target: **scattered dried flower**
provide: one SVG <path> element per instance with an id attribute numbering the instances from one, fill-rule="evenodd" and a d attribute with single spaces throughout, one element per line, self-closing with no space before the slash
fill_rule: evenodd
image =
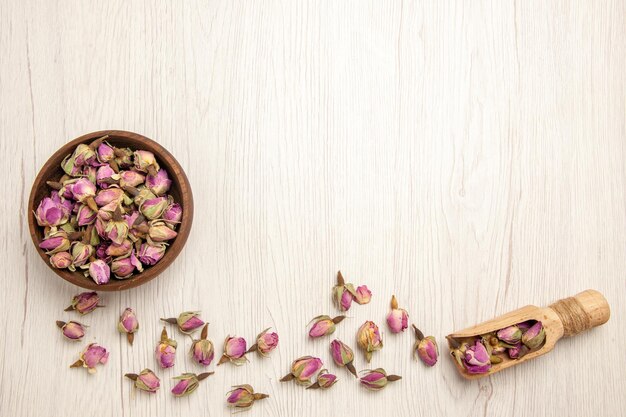
<path id="1" fill-rule="evenodd" d="M 191 355 L 194 361 L 201 365 L 206 366 L 210 365 L 214 358 L 214 348 L 213 343 L 208 339 L 208 323 L 202 328 L 200 339 L 194 340 L 191 349 Z"/>
<path id="2" fill-rule="evenodd" d="M 317 374 L 322 368 L 323 364 L 320 358 L 309 356 L 305 356 L 297 359 L 291 364 L 291 372 L 283 377 L 280 381 L 285 382 L 293 380 L 298 384 L 307 386 L 311 385 L 311 378 Z"/>
<path id="3" fill-rule="evenodd" d="M 186 334 L 190 334 L 205 324 L 199 317 L 200 311 L 187 311 L 182 313 L 176 318 L 160 319 L 163 321 L 172 324 L 176 324 L 181 332 Z"/>
<path id="4" fill-rule="evenodd" d="M 156 393 L 160 386 L 160 380 L 156 374 L 151 370 L 146 368 L 140 372 L 140 374 L 135 374 L 129 373 L 124 376 L 135 382 L 134 383 L 134 387 L 138 389 L 150 393 Z"/>
<path id="5" fill-rule="evenodd" d="M 370 363 L 373 352 L 377 351 L 382 349 L 383 343 L 378 326 L 374 322 L 370 321 L 366 321 L 359 329 L 357 333 L 357 337 L 358 345 L 364 350 L 367 362 Z"/>
<path id="6" fill-rule="evenodd" d="M 271 351 L 275 349 L 278 346 L 279 338 L 278 334 L 274 332 L 267 332 L 271 329 L 267 328 L 258 335 L 257 334 L 256 343 L 250 347 L 246 353 L 257 351 L 262 357 L 267 357 Z"/>
<path id="7" fill-rule="evenodd" d="M 354 298 L 355 301 L 360 305 L 368 304 L 370 302 L 372 294 L 371 292 L 366 285 L 361 285 L 356 288 L 356 292 Z"/>
<path id="8" fill-rule="evenodd" d="M 91 343 L 82 351 L 80 355 L 78 360 L 71 365 L 70 364 L 70 368 L 81 367 L 85 367 L 90 374 L 96 373 L 96 365 L 101 364 L 106 364 L 109 354 L 107 350 L 103 347 L 95 343 Z"/>
<path id="9" fill-rule="evenodd" d="M 406 310 L 398 308 L 398 303 L 394 294 L 391 299 L 391 311 L 387 317 L 387 323 L 392 333 L 398 333 L 402 332 L 408 328 L 408 320 L 409 316 Z"/>
<path id="10" fill-rule="evenodd" d="M 229 361 L 234 364 L 239 366 L 244 364 L 248 361 L 245 356 L 247 349 L 247 344 L 244 338 L 240 337 L 234 337 L 228 336 L 225 340 L 223 350 L 223 354 L 217 364 L 218 366 L 224 363 Z"/>
<path id="11" fill-rule="evenodd" d="M 331 342 L 330 346 L 331 354 L 335 363 L 341 367 L 345 367 L 356 377 L 358 377 L 356 370 L 353 364 L 354 359 L 354 355 L 353 351 L 349 346 L 337 339 L 336 339 Z"/>
<path id="12" fill-rule="evenodd" d="M 199 385 L 199 382 L 213 374 L 213 372 L 200 373 L 202 374 L 197 375 L 193 373 L 185 373 L 172 379 L 180 381 L 172 388 L 171 392 L 174 396 L 179 397 L 185 396 L 190 394 L 196 390 Z"/>
<path id="13" fill-rule="evenodd" d="M 233 386 L 233 390 L 229 391 L 226 395 L 227 395 L 227 402 L 228 406 L 238 408 L 243 408 L 247 409 L 253 405 L 255 401 L 270 397 L 269 395 L 260 393 L 255 393 L 253 387 L 247 384 L 243 385 Z"/>
<path id="14" fill-rule="evenodd" d="M 60 321 L 56 321 L 56 324 L 62 331 L 63 336 L 68 339 L 74 341 L 79 341 L 84 337 L 85 333 L 85 328 L 86 326 L 80 323 L 73 321 L 66 322 Z"/>
<path id="15" fill-rule="evenodd" d="M 417 340 L 414 346 L 414 355 L 420 358 L 423 363 L 430 367 L 434 366 L 437 362 L 439 353 L 438 350 L 438 346 L 436 340 L 433 336 L 424 337 L 423 333 L 413 324 L 413 329 L 414 329 Z"/>
<path id="16" fill-rule="evenodd" d="M 342 273 L 338 270 L 337 277 L 337 284 L 333 288 L 333 299 L 335 303 L 341 311 L 346 311 L 350 308 L 353 298 L 356 297 L 356 291 L 353 284 L 349 283 L 345 283 Z"/>
<path id="17" fill-rule="evenodd" d="M 337 381 L 336 375 L 329 373 L 327 369 L 322 369 L 317 377 L 317 381 L 313 384 L 307 387 L 306 389 L 319 389 L 317 388 L 327 389 L 334 385 Z"/>
<path id="18" fill-rule="evenodd" d="M 313 323 L 313 325 L 309 331 L 309 336 L 312 338 L 316 338 L 320 337 L 334 333 L 336 329 L 335 325 L 341 322 L 346 317 L 342 315 L 332 318 L 326 315 L 321 315 L 314 318 L 309 324 Z"/>
<path id="19" fill-rule="evenodd" d="M 402 378 L 396 375 L 387 375 L 386 371 L 382 368 L 378 368 L 373 370 L 366 370 L 362 371 L 363 375 L 360 377 L 360 381 L 361 385 L 370 390 L 377 391 L 383 389 L 390 382 L 398 381 Z"/>
<path id="20" fill-rule="evenodd" d="M 155 353 L 158 364 L 163 368 L 169 368 L 174 366 L 177 344 L 175 340 L 169 338 L 165 327 L 163 327 L 160 340 L 156 348 Z"/>
<path id="21" fill-rule="evenodd" d="M 130 308 L 126 308 L 121 315 L 117 326 L 119 332 L 127 334 L 127 339 L 130 345 L 132 345 L 134 340 L 134 334 L 139 328 L 139 324 L 135 312 Z"/>
<path id="22" fill-rule="evenodd" d="M 99 304 L 100 298 L 97 292 L 83 292 L 73 297 L 71 305 L 66 308 L 65 311 L 69 311 L 74 310 L 78 312 L 83 315 L 90 313 L 98 307 L 105 307 Z"/>

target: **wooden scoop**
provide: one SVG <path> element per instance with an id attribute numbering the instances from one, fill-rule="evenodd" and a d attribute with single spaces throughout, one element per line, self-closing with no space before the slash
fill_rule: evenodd
<path id="1" fill-rule="evenodd" d="M 464 367 L 451 357 L 460 374 L 469 380 L 483 377 L 513 366 L 547 353 L 553 349 L 557 341 L 564 336 L 573 336 L 583 331 L 606 323 L 610 316 L 610 310 L 607 300 L 600 292 L 589 289 L 574 296 L 560 300 L 544 308 L 529 305 L 480 324 L 451 334 L 447 337 L 449 346 L 451 350 L 459 343 L 468 342 L 478 336 L 495 331 L 529 320 L 542 321 L 545 333 L 545 341 L 542 347 L 531 351 L 519 359 L 510 359 L 507 354 L 498 355 L 503 359 L 501 363 L 493 364 L 489 372 L 481 374 L 469 374 Z"/>

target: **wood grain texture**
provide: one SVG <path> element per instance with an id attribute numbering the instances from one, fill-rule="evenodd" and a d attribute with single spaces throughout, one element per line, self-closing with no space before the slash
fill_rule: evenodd
<path id="1" fill-rule="evenodd" d="M 41 415 L 163 416 L 228 415 L 223 396 L 231 385 L 247 383 L 272 396 L 255 406 L 248 416 L 413 415 L 624 415 L 625 356 L 599 347 L 617 346 L 626 324 L 623 296 L 626 289 L 626 7 L 623 1 L 572 2 L 568 1 L 421 2 L 405 1 L 149 1 L 7 0 L 0 2 L 0 163 L 6 174 L 0 204 L 0 313 L 1 415 Z M 26 208 L 29 189 L 41 165 L 63 143 L 86 132 L 109 128 L 135 131 L 161 142 L 183 165 L 194 191 L 196 215 L 186 248 L 162 277 L 141 287 L 116 294 L 102 294 L 107 307 L 85 317 L 89 341 L 96 340 L 111 350 L 110 362 L 94 376 L 69 367 L 83 345 L 63 341 L 54 322 L 76 317 L 62 311 L 78 288 L 57 279 L 36 254 L 28 233 Z M 393 292 L 419 328 L 443 341 L 445 335 L 528 304 L 543 305 L 591 287 L 606 295 L 613 312 L 608 324 L 560 342 L 551 353 L 483 380 L 464 381 L 446 356 L 430 370 L 411 359 L 412 334 L 390 335 L 383 322 Z M 335 312 L 329 295 L 338 268 L 349 282 L 368 284 L 375 294 L 370 305 L 354 307 L 336 335 L 353 346 L 355 330 L 365 319 L 374 319 L 384 331 L 385 345 L 372 362 L 404 378 L 378 394 L 361 390 L 345 370 L 337 370 L 342 380 L 330 391 L 310 391 L 277 382 L 294 358 L 306 354 L 319 355 L 332 369 L 327 340 L 307 341 L 305 325 L 315 315 Z M 170 395 L 171 377 L 185 371 L 201 372 L 186 355 L 190 340 L 174 333 L 180 344 L 177 366 L 160 374 L 164 387 L 155 397 L 134 391 L 121 375 L 155 365 L 153 350 L 161 329 L 158 317 L 170 317 L 185 309 L 201 309 L 219 350 L 228 333 L 253 338 L 263 327 L 274 326 L 281 336 L 281 346 L 269 360 L 251 356 L 251 363 L 241 367 L 221 366 L 191 397 L 176 399 Z M 127 305 L 136 309 L 142 326 L 131 349 L 114 328 L 119 314 Z M 359 353 L 356 368 L 365 368 Z"/>

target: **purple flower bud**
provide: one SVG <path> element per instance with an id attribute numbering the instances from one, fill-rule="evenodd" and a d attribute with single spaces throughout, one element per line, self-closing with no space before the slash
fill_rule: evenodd
<path id="1" fill-rule="evenodd" d="M 213 343 L 207 339 L 208 333 L 208 324 L 205 324 L 203 328 L 201 336 L 199 340 L 194 340 L 192 345 L 191 352 L 193 360 L 199 364 L 206 366 L 210 365 L 214 358 L 214 350 Z"/>
<path id="2" fill-rule="evenodd" d="M 109 354 L 105 348 L 100 346 L 95 343 L 90 343 L 80 355 L 80 359 L 78 361 L 71 365 L 71 367 L 79 367 L 81 366 L 87 368 L 88 372 L 92 374 L 96 372 L 96 365 L 101 364 L 106 364 Z"/>
<path id="3" fill-rule="evenodd" d="M 144 369 L 139 375 L 133 374 L 126 374 L 125 376 L 130 379 L 134 381 L 134 386 L 138 389 L 150 393 L 155 393 L 159 389 L 160 385 L 160 380 L 156 374 L 152 370 L 148 369 Z"/>
<path id="4" fill-rule="evenodd" d="M 515 345 L 520 341 L 522 336 L 522 332 L 517 326 L 513 325 L 499 330 L 496 334 L 497 338 L 504 342 L 508 344 Z"/>
<path id="5" fill-rule="evenodd" d="M 322 369 L 324 370 L 321 370 L 319 374 L 318 373 L 317 381 L 314 385 L 318 387 L 323 389 L 327 389 L 334 385 L 337 381 L 337 379 L 336 375 L 329 373 L 326 369 Z"/>
<path id="6" fill-rule="evenodd" d="M 278 346 L 279 341 L 279 337 L 277 333 L 273 332 L 268 332 L 269 328 L 266 329 L 257 336 L 256 343 L 256 350 L 263 356 L 268 356 L 268 354 Z"/>
<path id="7" fill-rule="evenodd" d="M 366 360 L 370 363 L 373 352 L 383 349 L 383 343 L 378 326 L 373 321 L 367 321 L 358 329 L 357 336 L 357 341 L 360 348 L 365 352 Z"/>
<path id="8" fill-rule="evenodd" d="M 175 340 L 168 338 L 167 332 L 164 326 L 161 336 L 161 338 L 156 348 L 155 353 L 158 364 L 163 368 L 169 368 L 175 365 L 174 364 L 177 344 Z"/>
<path id="9" fill-rule="evenodd" d="M 542 322 L 538 321 L 528 329 L 523 335 L 521 339 L 522 343 L 530 349 L 535 349 L 541 346 L 545 339 L 545 332 L 542 325 Z"/>
<path id="10" fill-rule="evenodd" d="M 157 162 L 153 153 L 148 151 L 143 150 L 139 150 L 134 152 L 134 165 L 136 170 L 143 172 L 150 172 L 154 173 L 158 172 L 160 168 Z"/>
<path id="11" fill-rule="evenodd" d="M 313 325 L 309 331 L 309 336 L 312 338 L 316 338 L 331 334 L 336 330 L 336 324 L 340 323 L 346 316 L 339 316 L 332 318 L 326 315 L 322 315 L 314 318 L 311 322 Z"/>
<path id="12" fill-rule="evenodd" d="M 145 200 L 139 207 L 142 214 L 147 218 L 151 220 L 159 218 L 167 207 L 168 206 L 168 202 L 167 198 L 163 197 L 158 197 Z"/>
<path id="13" fill-rule="evenodd" d="M 128 187 L 136 187 L 144 183 L 145 179 L 144 175 L 138 172 L 133 170 L 123 171 L 119 172 L 120 177 L 120 181 L 119 183 L 121 188 Z"/>
<path id="14" fill-rule="evenodd" d="M 65 311 L 74 310 L 78 312 L 83 315 L 90 313 L 98 307 L 100 299 L 96 292 L 83 292 L 73 297 L 71 304 Z"/>
<path id="15" fill-rule="evenodd" d="M 118 206 L 122 200 L 124 195 L 124 191 L 119 188 L 114 188 L 112 187 L 105 190 L 100 190 L 94 200 L 99 207 L 103 207 L 109 204 L 115 202 L 114 207 Z"/>
<path id="16" fill-rule="evenodd" d="M 116 259 L 112 261 L 110 267 L 112 272 L 116 278 L 121 279 L 125 279 L 129 277 L 134 273 L 135 267 L 132 263 L 130 258 L 124 258 L 122 259 Z"/>
<path id="17" fill-rule="evenodd" d="M 92 198 L 96 196 L 97 189 L 95 184 L 90 181 L 86 178 L 80 178 L 73 184 L 72 188 L 72 192 L 75 200 L 82 202 L 86 201 L 88 198 Z"/>
<path id="18" fill-rule="evenodd" d="M 398 308 L 398 304 L 395 296 L 392 296 L 391 303 L 391 311 L 387 317 L 387 322 L 390 329 L 392 333 L 399 333 L 404 331 L 408 326 L 408 320 L 409 316 L 406 310 Z"/>
<path id="19" fill-rule="evenodd" d="M 376 391 L 380 390 L 386 387 L 389 382 L 393 382 L 402 378 L 400 376 L 392 375 L 387 375 L 386 371 L 381 368 L 371 370 L 367 370 L 363 371 L 364 376 L 361 376 L 360 381 L 361 385 L 365 387 L 366 389 Z"/>
<path id="20" fill-rule="evenodd" d="M 66 206 L 61 203 L 60 199 L 55 199 L 47 197 L 42 199 L 35 213 L 35 215 L 38 225 L 44 227 L 51 227 L 58 226 L 67 222 L 70 216 L 71 210 Z"/>
<path id="21" fill-rule="evenodd" d="M 115 158 L 114 150 L 108 143 L 104 142 L 98 146 L 97 151 L 97 156 L 100 162 L 105 163 L 109 162 L 110 161 Z"/>
<path id="22" fill-rule="evenodd" d="M 72 258 L 69 252 L 58 252 L 50 257 L 50 264 L 54 267 L 59 269 L 63 269 L 68 268 L 71 264 Z"/>
<path id="23" fill-rule="evenodd" d="M 477 339 L 473 345 L 466 348 L 463 359 L 467 372 L 471 374 L 476 374 L 487 373 L 491 368 L 490 356 L 486 348 L 480 339 Z"/>
<path id="24" fill-rule="evenodd" d="M 236 365 L 242 365 L 248 361 L 245 356 L 247 349 L 247 345 L 245 339 L 241 337 L 234 337 L 228 336 L 224 343 L 224 348 L 223 355 L 218 364 L 219 365 L 225 362 L 229 361 Z"/>
<path id="25" fill-rule="evenodd" d="M 107 248 L 105 254 L 111 257 L 118 257 L 130 255 L 133 248 L 132 242 L 128 239 L 125 239 L 122 243 L 118 245 L 119 244 L 111 243 Z"/>
<path id="26" fill-rule="evenodd" d="M 85 334 L 84 326 L 80 323 L 73 321 L 65 322 L 61 321 L 57 321 L 56 324 L 61 330 L 64 337 L 70 340 L 74 341 L 78 341 L 82 339 Z"/>
<path id="27" fill-rule="evenodd" d="M 179 376 L 174 378 L 174 379 L 179 381 L 174 387 L 171 391 L 173 395 L 179 397 L 188 395 L 195 391 L 199 385 L 199 381 L 204 379 L 214 372 L 208 372 L 197 375 L 192 373 L 185 373 Z"/>
<path id="28" fill-rule="evenodd" d="M 110 267 L 102 260 L 98 259 L 90 263 L 89 268 L 89 275 L 93 280 L 96 284 L 100 285 L 108 283 L 110 279 Z"/>
<path id="29" fill-rule="evenodd" d="M 522 357 L 527 353 L 529 352 L 529 348 L 525 345 L 520 342 L 513 347 L 508 349 L 508 354 L 510 358 L 514 359 L 518 359 Z"/>
<path id="30" fill-rule="evenodd" d="M 422 361 L 426 365 L 431 367 L 435 365 L 438 359 L 438 347 L 435 338 L 432 336 L 428 336 L 417 342 L 415 350 L 417 355 Z"/>
<path id="31" fill-rule="evenodd" d="M 354 354 L 352 349 L 344 343 L 337 339 L 336 339 L 331 342 L 330 347 L 332 357 L 334 361 L 337 365 L 341 367 L 346 366 L 350 364 L 354 361 Z"/>
<path id="32" fill-rule="evenodd" d="M 97 212 L 93 211 L 90 207 L 84 204 L 78 205 L 77 220 L 78 226 L 80 227 L 89 225 L 95 222 L 97 216 Z"/>
<path id="33" fill-rule="evenodd" d="M 80 267 L 86 264 L 87 262 L 93 254 L 94 250 L 93 246 L 84 243 L 79 241 L 76 241 L 71 244 L 72 264 L 69 268 L 70 270 L 74 271 L 76 267 Z"/>
<path id="34" fill-rule="evenodd" d="M 163 169 L 159 169 L 156 175 L 147 175 L 145 182 L 146 186 L 157 196 L 162 196 L 169 191 L 172 182 L 169 178 L 167 171 Z"/>
<path id="35" fill-rule="evenodd" d="M 341 311 L 347 311 L 351 307 L 352 301 L 356 294 L 353 284 L 346 284 L 340 270 L 337 275 L 337 285 L 333 287 L 333 299 L 335 303 Z"/>
<path id="36" fill-rule="evenodd" d="M 150 265 L 154 265 L 165 255 L 166 244 L 152 245 L 144 243 L 140 247 L 139 252 L 137 256 L 139 260 L 142 264 Z"/>
<path id="37" fill-rule="evenodd" d="M 46 254 L 51 255 L 60 252 L 64 252 L 68 250 L 71 245 L 66 232 L 61 230 L 51 233 L 38 244 L 40 248 L 46 251 Z"/>
<path id="38" fill-rule="evenodd" d="M 177 223 L 180 223 L 182 216 L 182 207 L 177 203 L 173 203 L 168 206 L 162 215 L 164 221 L 171 227 Z"/>
<path id="39" fill-rule="evenodd" d="M 305 356 L 295 360 L 292 364 L 290 373 L 281 379 L 281 382 L 285 382 L 294 379 L 297 384 L 309 386 L 311 383 L 311 378 L 317 374 L 322 368 L 323 364 L 320 358 Z"/>
<path id="40" fill-rule="evenodd" d="M 96 177 L 96 184 L 103 189 L 107 189 L 112 184 L 116 184 L 120 179 L 120 175 L 115 172 L 108 164 L 100 166 L 97 170 Z"/>
<path id="41" fill-rule="evenodd" d="M 177 236 L 177 232 L 176 232 L 166 225 L 166 223 L 162 221 L 152 221 L 149 228 L 148 236 L 152 242 L 162 242 L 167 241 L 173 239 Z"/>
<path id="42" fill-rule="evenodd" d="M 227 402 L 228 406 L 238 408 L 248 408 L 252 406 L 255 401 L 270 397 L 267 394 L 255 393 L 253 387 L 247 384 L 245 385 L 235 386 L 233 390 L 227 393 Z"/>
<path id="43" fill-rule="evenodd" d="M 356 292 L 354 299 L 358 304 L 362 305 L 367 304 L 370 302 L 372 294 L 371 292 L 366 285 L 362 285 L 362 286 L 357 287 Z"/>
<path id="44" fill-rule="evenodd" d="M 139 324 L 135 312 L 130 308 L 126 308 L 120 317 L 118 324 L 118 331 L 122 333 L 126 333 L 128 341 L 132 346 L 134 338 L 134 333 L 138 330 Z"/>
<path id="45" fill-rule="evenodd" d="M 122 219 L 118 220 L 111 219 L 107 224 L 105 228 L 105 235 L 107 239 L 111 240 L 114 244 L 121 245 L 127 237 L 129 230 L 127 222 Z"/>

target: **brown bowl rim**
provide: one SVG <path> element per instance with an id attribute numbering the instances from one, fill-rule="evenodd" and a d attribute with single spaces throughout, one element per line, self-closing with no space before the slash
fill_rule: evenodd
<path id="1" fill-rule="evenodd" d="M 48 267 L 58 276 L 71 283 L 86 289 L 101 291 L 120 291 L 136 287 L 152 280 L 166 269 L 179 255 L 187 240 L 190 232 L 193 220 L 193 197 L 189 181 L 182 167 L 170 152 L 157 142 L 138 133 L 120 130 L 102 130 L 85 134 L 67 143 L 57 150 L 45 163 L 41 168 L 33 183 L 28 202 L 28 221 L 31 238 L 38 254 Z M 79 144 L 90 142 L 105 135 L 115 138 L 120 138 L 149 144 L 154 148 L 156 157 L 159 162 L 164 161 L 173 168 L 167 170 L 180 189 L 181 201 L 177 201 L 183 207 L 183 214 L 176 238 L 171 243 L 162 259 L 156 264 L 147 268 L 142 272 L 130 278 L 119 280 L 113 277 L 108 284 L 98 285 L 80 271 L 72 272 L 68 270 L 55 268 L 50 265 L 49 257 L 39 246 L 39 240 L 36 233 L 40 227 L 37 223 L 35 216 L 36 204 L 35 199 L 38 189 L 44 186 L 47 179 L 43 177 L 48 166 L 58 164 L 60 169 L 60 162 L 67 155 Z"/>

